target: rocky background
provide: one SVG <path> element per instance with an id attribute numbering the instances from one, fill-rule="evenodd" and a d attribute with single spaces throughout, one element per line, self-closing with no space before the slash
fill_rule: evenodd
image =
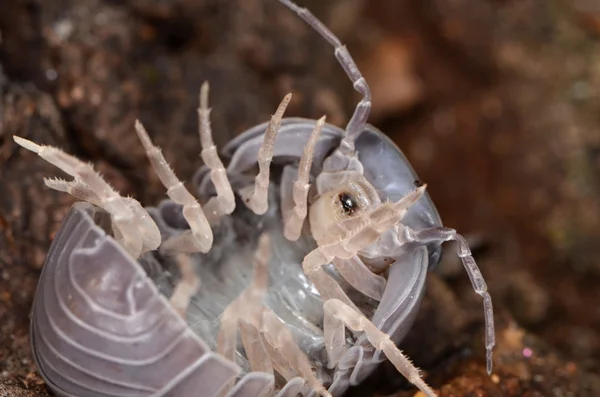
<path id="1" fill-rule="evenodd" d="M 311 8 L 349 47 L 373 89 L 372 123 L 390 135 L 402 148 L 427 186 L 447 226 L 455 228 L 469 238 L 496 305 L 497 343 L 494 375 L 485 375 L 481 302 L 449 246 L 442 266 L 429 277 L 427 295 L 416 324 L 403 346 L 441 396 L 600 396 L 600 194 L 600 6 L 593 0 L 308 0 L 300 3 Z M 332 49 L 293 14 L 273 0 L 0 0 L 0 396 L 49 396 L 33 364 L 28 343 L 28 313 L 40 269 L 53 236 L 74 199 L 45 188 L 41 177 L 57 175 L 56 169 L 15 145 L 12 134 L 56 146 L 95 164 L 115 187 L 147 204 L 155 202 L 165 194 L 151 170 L 133 130 L 133 121 L 139 117 L 184 180 L 200 165 L 196 111 L 200 82 L 210 80 L 213 128 L 219 145 L 251 126 L 267 120 L 287 91 L 295 93 L 287 115 L 317 118 L 326 113 L 330 123 L 345 125 L 359 97 L 333 58 Z M 386 364 L 350 396 L 421 395 Z"/>

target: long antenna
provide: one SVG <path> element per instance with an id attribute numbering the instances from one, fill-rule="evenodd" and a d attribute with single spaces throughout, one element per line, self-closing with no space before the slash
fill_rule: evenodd
<path id="1" fill-rule="evenodd" d="M 368 85 L 346 47 L 331 31 L 306 8 L 302 8 L 289 0 L 278 0 L 283 4 L 299 16 L 334 47 L 334 54 L 340 64 L 352 82 L 355 90 L 362 94 L 362 99 L 357 105 L 353 115 L 347 125 L 345 135 L 340 145 L 339 149 L 343 154 L 348 155 L 354 152 L 354 142 L 358 134 L 362 131 L 366 124 L 371 110 L 371 93 Z"/>

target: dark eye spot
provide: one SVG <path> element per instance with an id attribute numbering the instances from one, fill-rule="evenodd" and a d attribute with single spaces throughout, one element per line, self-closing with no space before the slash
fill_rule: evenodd
<path id="1" fill-rule="evenodd" d="M 414 181 L 414 185 L 418 188 L 422 186 L 423 186 L 423 182 L 417 179 L 417 180 Z"/>
<path id="2" fill-rule="evenodd" d="M 338 198 L 346 215 L 350 215 L 354 213 L 358 208 L 358 203 L 357 203 L 355 198 L 350 194 L 343 192 L 338 195 Z"/>

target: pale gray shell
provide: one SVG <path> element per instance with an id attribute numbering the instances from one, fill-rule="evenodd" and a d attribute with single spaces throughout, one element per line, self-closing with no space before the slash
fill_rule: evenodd
<path id="1" fill-rule="evenodd" d="M 106 232 L 109 219 L 105 213 L 90 204 L 76 203 L 68 214 L 51 246 L 40 279 L 33 306 L 31 321 L 31 338 L 34 358 L 43 377 L 54 392 L 61 396 L 93 397 L 142 396 L 204 397 L 217 396 L 223 386 L 238 375 L 239 368 L 212 351 L 172 309 L 138 263 L 134 260 Z M 441 250 L 439 244 L 412 250 L 392 266 L 383 298 L 372 319 L 378 327 L 398 341 L 404 337 L 415 317 L 424 291 L 424 283 L 427 270 L 439 261 Z M 403 154 L 391 141 L 375 128 L 368 126 L 357 139 L 356 146 L 367 177 L 379 191 L 382 199 L 396 200 L 413 190 L 417 177 Z M 329 391 L 338 397 L 352 384 L 360 383 L 384 358 L 362 339 L 346 353 L 335 372 Z M 315 121 L 300 119 L 284 119 L 276 142 L 274 162 L 297 162 Z M 253 168 L 266 123 L 249 130 L 228 144 L 224 151 L 231 160 L 227 169 L 233 174 Z M 409 210 L 404 222 L 416 230 L 442 224 L 430 198 L 426 194 Z M 266 374 L 250 372 L 241 379 L 228 396 L 251 397 L 260 395 L 273 387 L 273 378 Z M 326 124 L 316 149 L 313 172 L 318 174 L 324 158 L 339 144 L 343 130 Z M 279 396 L 295 396 L 306 391 L 300 378 L 288 383 Z M 204 171 L 200 171 L 196 179 L 201 195 L 210 194 L 212 187 Z"/>

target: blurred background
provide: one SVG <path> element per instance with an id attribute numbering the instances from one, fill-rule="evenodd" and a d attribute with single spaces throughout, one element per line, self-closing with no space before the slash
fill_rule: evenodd
<path id="1" fill-rule="evenodd" d="M 485 374 L 481 302 L 449 245 L 441 266 L 428 279 L 426 298 L 415 327 L 402 346 L 441 396 L 600 396 L 600 3 L 594 0 L 305 0 L 297 3 L 308 7 L 347 44 L 373 90 L 372 123 L 393 138 L 409 158 L 439 209 L 444 223 L 468 237 L 495 303 L 497 340 L 494 376 Z M 151 205 L 164 196 L 133 131 L 133 120 L 140 118 L 179 176 L 188 181 L 200 164 L 196 106 L 200 83 L 210 80 L 213 129 L 218 146 L 253 125 L 266 121 L 287 92 L 295 94 L 286 115 L 316 118 L 326 114 L 330 123 L 344 126 L 359 98 L 325 42 L 275 0 L 0 0 L 0 396 L 48 396 L 45 386 L 35 370 L 28 344 L 28 313 L 40 269 L 54 233 L 74 200 L 44 187 L 41 177 L 57 175 L 55 168 L 15 145 L 12 134 L 59 147 L 95 165 L 118 190 Z M 387 364 L 351 395 L 413 396 L 416 392 Z"/>

